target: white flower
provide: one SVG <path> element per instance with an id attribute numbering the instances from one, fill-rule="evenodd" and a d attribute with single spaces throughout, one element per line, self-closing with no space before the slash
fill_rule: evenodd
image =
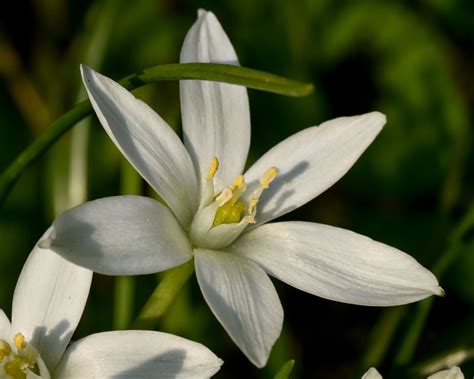
<path id="1" fill-rule="evenodd" d="M 455 366 L 445 370 L 440 371 L 434 374 L 429 376 L 428 379 L 464 379 L 464 376 L 460 368 Z"/>
<path id="2" fill-rule="evenodd" d="M 149 198 L 132 196 L 114 197 L 93 201 L 63 213 L 54 223 L 51 235 L 42 243 L 73 262 L 101 273 L 113 275 L 129 275 L 159 272 L 182 264 L 194 258 L 198 282 L 208 305 L 234 341 L 257 367 L 264 366 L 282 327 L 283 311 L 277 294 L 268 274 L 304 291 L 332 300 L 355 304 L 384 306 L 408 303 L 442 292 L 435 277 L 412 258 L 398 250 L 347 230 L 314 223 L 294 222 L 265 223 L 297 208 L 323 192 L 343 176 L 378 134 L 385 122 L 385 116 L 376 112 L 359 116 L 339 118 L 299 132 L 274 147 L 242 175 L 250 143 L 250 121 L 247 94 L 245 87 L 206 81 L 180 81 L 184 144 L 167 124 L 149 107 L 113 81 L 83 66 L 82 73 L 89 97 L 101 123 L 118 148 L 165 201 L 169 208 Z M 186 36 L 181 54 L 181 62 L 217 62 L 239 64 L 234 49 L 215 16 L 210 12 L 200 11 L 198 19 Z"/>
<path id="3" fill-rule="evenodd" d="M 464 376 L 462 372 L 459 367 L 452 367 L 452 368 L 440 371 L 430 376 L 426 379 L 464 379 Z M 376 369 L 372 367 L 365 373 L 361 379 L 380 379 L 384 378 L 380 374 Z"/>
<path id="4" fill-rule="evenodd" d="M 11 324 L 4 312 L 0 308 L 0 378 L 10 379 L 59 378 L 126 378 L 137 377 L 208 378 L 220 369 L 222 361 L 204 346 L 170 334 L 148 331 L 119 331 L 94 334 L 77 341 L 67 347 L 81 317 L 89 292 L 92 276 L 92 272 L 69 262 L 47 249 L 35 247 L 28 258 L 19 277 L 13 299 Z"/>
<path id="5" fill-rule="evenodd" d="M 361 379 L 383 379 L 382 375 L 373 367 L 371 367 L 362 377 Z"/>

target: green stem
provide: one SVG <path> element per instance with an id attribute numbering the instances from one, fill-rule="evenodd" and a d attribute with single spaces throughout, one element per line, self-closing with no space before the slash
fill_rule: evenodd
<path id="1" fill-rule="evenodd" d="M 407 309 L 405 306 L 397 306 L 384 309 L 376 324 L 373 328 L 367 344 L 368 346 L 366 352 L 361 361 L 361 372 L 365 372 L 370 367 L 379 367 L 389 348 L 393 337 L 400 322 L 406 313 Z"/>
<path id="2" fill-rule="evenodd" d="M 423 331 L 426 320 L 433 304 L 433 298 L 429 298 L 417 304 L 416 305 L 414 316 L 406 331 L 405 336 L 395 357 L 395 365 L 402 366 L 408 364 L 412 359 L 415 352 L 418 341 Z M 462 220 L 454 230 L 450 236 L 448 246 L 434 266 L 432 272 L 440 279 L 458 255 L 463 244 L 465 236 L 471 232 L 474 227 L 474 205 L 472 205 Z"/>
<path id="3" fill-rule="evenodd" d="M 115 278 L 114 309 L 114 320 L 113 325 L 115 330 L 120 330 L 127 329 L 132 321 L 134 304 L 135 286 L 135 277 L 131 276 L 120 276 Z M 124 195 L 140 195 L 141 191 L 142 180 L 140 175 L 137 172 L 125 158 L 122 158 L 121 163 L 121 172 L 120 193 Z"/>
<path id="4" fill-rule="evenodd" d="M 471 346 L 467 347 L 459 347 L 445 351 L 423 362 L 415 367 L 413 371 L 417 373 L 419 377 L 426 377 L 430 375 L 447 367 L 458 366 L 466 362 L 474 359 L 474 348 Z"/>
<path id="5" fill-rule="evenodd" d="M 133 329 L 154 329 L 159 319 L 169 308 L 178 294 L 190 278 L 194 271 L 194 261 L 190 261 L 190 262 L 167 271 L 163 278 L 139 314 L 133 325 Z"/>
<path id="6" fill-rule="evenodd" d="M 135 288 L 135 278 L 132 276 L 121 276 L 115 278 L 114 306 L 114 313 L 113 326 L 114 330 L 123 330 L 128 328 L 132 319 Z"/>
<path id="7" fill-rule="evenodd" d="M 232 65 L 201 63 L 188 63 L 186 64 L 168 64 L 147 69 L 122 79 L 119 83 L 129 90 L 135 89 L 144 85 L 166 80 L 176 80 L 191 79 L 217 81 L 247 86 L 247 87 L 288 96 L 302 96 L 309 95 L 313 90 L 312 84 L 301 83 L 260 71 Z M 83 101 L 53 122 L 47 130 L 21 153 L 3 173 L 0 177 L 0 205 L 4 202 L 9 192 L 24 170 L 38 158 L 66 132 L 73 127 L 76 123 L 92 113 L 92 108 L 89 101 Z"/>

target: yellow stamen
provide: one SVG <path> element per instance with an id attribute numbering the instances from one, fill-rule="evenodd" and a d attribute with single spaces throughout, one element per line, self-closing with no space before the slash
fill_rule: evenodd
<path id="1" fill-rule="evenodd" d="M 247 215 L 245 218 L 246 221 L 250 224 L 255 224 L 255 222 L 256 222 L 254 217 L 251 215 Z"/>
<path id="2" fill-rule="evenodd" d="M 232 199 L 233 193 L 231 189 L 227 188 L 226 188 L 216 197 L 216 201 L 220 202 L 219 203 L 219 207 L 221 207 L 227 203 L 228 201 Z"/>
<path id="3" fill-rule="evenodd" d="M 5 356 L 9 356 L 11 354 L 12 350 L 10 345 L 4 340 L 0 340 L 0 362 L 2 362 Z"/>
<path id="4" fill-rule="evenodd" d="M 210 180 L 213 179 L 217 171 L 219 166 L 219 162 L 217 158 L 217 157 L 214 156 L 211 160 L 210 167 L 208 173 L 206 177 L 206 180 Z"/>
<path id="5" fill-rule="evenodd" d="M 252 214 L 256 207 L 258 203 L 259 199 L 258 197 L 253 197 L 250 201 L 248 209 L 248 213 L 251 214 Z"/>
<path id="6" fill-rule="evenodd" d="M 26 347 L 25 337 L 21 333 L 17 333 L 14 337 L 13 339 L 14 345 L 17 349 L 22 349 Z"/>
<path id="7" fill-rule="evenodd" d="M 239 175 L 234 181 L 230 187 L 230 189 L 234 190 L 234 189 L 242 187 L 242 185 L 245 185 L 244 177 L 243 175 Z"/>
<path id="8" fill-rule="evenodd" d="M 275 179 L 279 172 L 279 170 L 275 167 L 271 167 L 266 170 L 264 174 L 260 179 L 259 181 L 263 189 L 267 189 L 272 181 Z"/>

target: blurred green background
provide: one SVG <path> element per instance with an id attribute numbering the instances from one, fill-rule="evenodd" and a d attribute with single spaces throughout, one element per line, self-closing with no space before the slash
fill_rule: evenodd
<path id="1" fill-rule="evenodd" d="M 355 378 L 372 363 L 387 377 L 419 377 L 447 361 L 461 365 L 467 377 L 474 376 L 474 225 L 465 218 L 473 204 L 474 182 L 472 135 L 474 95 L 474 3 L 467 0 L 357 1 L 305 0 L 298 1 L 264 0 L 217 1 L 139 0 L 68 1 L 60 0 L 27 0 L 14 3 L 0 15 L 0 171 L 6 168 L 20 152 L 56 119 L 83 97 L 78 64 L 86 63 L 115 80 L 150 66 L 177 62 L 183 38 L 194 21 L 198 7 L 214 11 L 233 43 L 242 65 L 314 83 L 316 92 L 307 98 L 290 98 L 249 90 L 253 134 L 249 164 L 274 144 L 297 131 L 335 117 L 379 110 L 389 118 L 384 130 L 351 171 L 339 183 L 301 209 L 284 217 L 325 223 L 350 229 L 404 250 L 435 271 L 448 296 L 431 302 L 386 309 L 354 306 L 332 302 L 303 293 L 275 280 L 285 311 L 284 332 L 274 348 L 267 368 L 255 370 L 231 341 L 207 307 L 194 280 L 190 281 L 157 329 L 170 332 L 204 343 L 226 362 L 216 378 L 270 378 L 290 357 L 296 360 L 293 378 Z M 153 194 L 143 183 L 133 183 L 135 178 L 94 117 L 66 136 L 22 176 L 0 211 L 0 306 L 9 314 L 16 279 L 31 248 L 58 212 L 83 201 L 123 193 Z M 88 304 L 75 338 L 125 325 L 114 314 L 115 278 L 96 275 Z M 178 82 L 164 82 L 140 89 L 136 94 L 150 104 L 180 133 L 180 116 Z M 127 282 L 133 292 L 133 318 L 151 293 L 161 276 L 149 275 Z"/>

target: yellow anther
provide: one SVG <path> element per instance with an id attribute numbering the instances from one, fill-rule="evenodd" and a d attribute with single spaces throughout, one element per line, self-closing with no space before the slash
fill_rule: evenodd
<path id="1" fill-rule="evenodd" d="M 11 346 L 5 340 L 1 340 L 0 338 L 0 362 L 2 362 L 4 357 L 10 355 L 12 351 Z"/>
<path id="2" fill-rule="evenodd" d="M 206 180 L 210 180 L 214 177 L 216 172 L 217 172 L 219 166 L 219 162 L 217 158 L 217 157 L 214 156 L 211 160 L 210 167 L 208 173 L 206 177 Z"/>
<path id="3" fill-rule="evenodd" d="M 268 188 L 270 184 L 275 178 L 278 175 L 279 171 L 276 167 L 271 167 L 267 169 L 264 174 L 260 179 L 259 181 L 263 189 L 264 189 Z"/>
<path id="4" fill-rule="evenodd" d="M 24 335 L 20 333 L 17 333 L 14 337 L 13 339 L 14 345 L 17 349 L 22 349 L 26 347 L 26 344 Z"/>
<path id="5" fill-rule="evenodd" d="M 245 185 L 244 177 L 243 175 L 239 175 L 234 181 L 230 187 L 232 190 L 238 188 L 242 187 L 242 185 Z"/>

